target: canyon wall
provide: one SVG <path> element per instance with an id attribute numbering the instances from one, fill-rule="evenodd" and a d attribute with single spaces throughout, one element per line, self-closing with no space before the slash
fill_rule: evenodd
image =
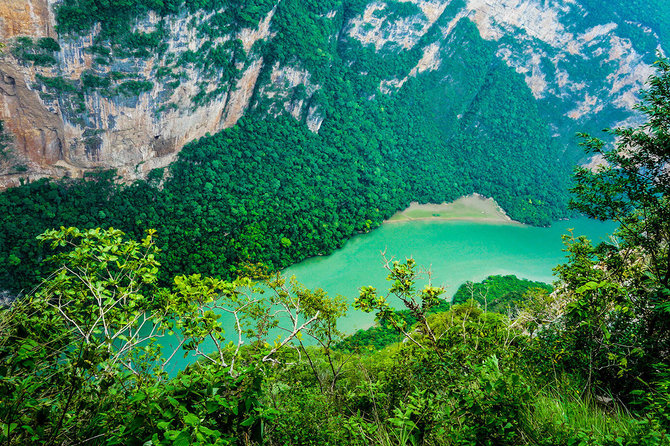
<path id="1" fill-rule="evenodd" d="M 318 132 L 325 115 L 308 99 L 321 88 L 299 61 L 268 64 L 259 47 L 276 36 L 273 22 L 277 4 L 252 26 L 231 26 L 227 32 L 206 36 L 198 25 L 214 18 L 215 12 L 182 13 L 162 17 L 150 12 L 131 26 L 141 36 L 161 35 L 159 49 L 124 51 L 123 47 L 106 51 L 99 24 L 83 35 L 58 35 L 55 12 L 62 0 L 16 0 L 0 3 L 0 42 L 6 43 L 0 62 L 0 118 L 11 141 L 0 162 L 0 189 L 16 185 L 20 178 L 78 176 L 96 168 L 115 168 L 127 180 L 142 177 L 151 169 L 168 165 L 187 142 L 232 126 L 262 102 L 270 114 L 286 113 L 306 123 L 312 131 Z M 380 92 L 390 94 L 402 87 L 408 78 L 437 70 L 461 43 L 452 38 L 454 30 L 465 21 L 473 23 L 481 37 L 497 47 L 496 57 L 520 73 L 546 113 L 557 136 L 594 119 L 599 124 L 614 125 L 633 116 L 630 111 L 645 80 L 653 71 L 648 62 L 654 56 L 637 49 L 634 42 L 618 34 L 618 22 L 594 24 L 578 1 L 564 0 L 550 3 L 537 0 L 412 0 L 416 14 L 395 16 L 384 1 L 371 1 L 362 12 L 342 21 L 342 10 L 334 10 L 325 17 L 337 27 L 333 40 L 354 39 L 380 53 L 420 50 L 421 56 L 413 68 L 402 76 L 381 80 Z M 457 73 L 442 80 L 448 86 Z M 210 62 L 223 53 L 224 61 Z M 208 52 L 200 60 L 192 56 Z M 591 66 L 596 75 L 584 69 Z M 645 33 L 653 33 L 639 24 Z"/>

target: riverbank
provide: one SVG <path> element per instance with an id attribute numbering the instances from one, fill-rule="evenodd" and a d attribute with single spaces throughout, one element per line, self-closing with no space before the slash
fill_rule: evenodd
<path id="1" fill-rule="evenodd" d="M 508 217 L 502 208 L 491 198 L 487 198 L 477 194 L 474 194 L 462 197 L 451 203 L 433 204 L 420 204 L 417 202 L 412 202 L 408 208 L 395 214 L 383 223 L 390 223 L 423 220 L 453 220 L 476 221 L 483 221 L 514 224 L 521 224 Z"/>

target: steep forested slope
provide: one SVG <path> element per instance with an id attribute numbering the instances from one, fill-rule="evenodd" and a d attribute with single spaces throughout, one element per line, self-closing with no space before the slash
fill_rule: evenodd
<path id="1" fill-rule="evenodd" d="M 276 10 L 275 41 L 257 45 L 257 59 L 243 62 L 261 80 L 236 89 L 198 75 L 215 60 L 217 76 L 236 76 L 223 54 L 239 53 L 239 44 L 204 46 L 209 58 L 202 62 L 194 49 L 180 48 L 191 71 L 167 85 L 189 102 L 164 109 L 191 124 L 213 111 L 222 125 L 197 127 L 197 131 L 226 129 L 188 144 L 168 169 L 143 168 L 135 156 L 149 146 L 133 145 L 144 138 L 157 140 L 151 151 L 176 149 L 158 132 L 140 137 L 162 84 L 145 78 L 161 68 L 114 59 L 106 38 L 141 60 L 161 45 L 153 36 L 120 30 L 130 18 L 147 13 L 159 28 L 162 14 L 187 18 L 231 3 L 203 2 L 161 2 L 72 0 L 61 3 L 75 33 L 94 29 L 103 41 L 87 42 L 98 63 L 127 67 L 128 71 L 59 74 L 54 66 L 75 53 L 62 36 L 57 40 L 15 39 L 13 50 L 25 68 L 48 67 L 30 91 L 15 67 L 1 78 L 6 110 L 24 110 L 21 120 L 40 122 L 39 104 L 22 102 L 31 92 L 55 107 L 46 126 L 34 128 L 44 147 L 62 151 L 61 168 L 105 166 L 108 146 L 135 119 L 138 130 L 116 154 L 147 179 L 120 185 L 109 171 L 78 180 L 26 182 L 0 196 L 2 277 L 14 290 L 40 282 L 40 287 L 0 311 L 0 437 L 2 444 L 208 445 L 251 444 L 578 445 L 668 445 L 670 426 L 670 188 L 669 177 L 670 63 L 662 60 L 640 107 L 649 123 L 612 132 L 618 143 L 614 148 L 595 138 L 585 139 L 588 153 L 608 162 L 577 169 L 572 207 L 594 218 L 619 220 L 618 238 L 596 247 L 582 237 L 565 237 L 568 260 L 559 267 L 556 291 L 529 290 L 517 319 L 486 312 L 473 301 L 446 309 L 439 286 L 419 286 L 416 262 L 388 262 L 389 292 L 363 287 L 355 305 L 395 330 L 403 340 L 380 351 L 339 350 L 337 320 L 347 311 L 344 301 L 281 279 L 251 263 L 261 261 L 275 267 L 311 254 L 327 252 L 354 232 L 367 230 L 409 199 L 443 200 L 474 190 L 495 196 L 516 217 L 539 223 L 562 214 L 560 186 L 571 150 L 552 138 L 565 122 L 599 123 L 591 114 L 600 107 L 608 120 L 629 117 L 622 107 L 634 85 L 624 71 L 639 54 L 623 56 L 611 26 L 589 28 L 573 40 L 518 26 L 520 16 L 500 14 L 500 6 L 517 4 L 531 22 L 538 17 L 553 25 L 556 11 L 537 2 L 497 1 L 444 2 L 308 3 L 284 0 Z M 231 20 L 254 24 L 272 4 L 239 2 L 237 8 L 214 14 L 208 32 L 219 33 Z M 607 77 L 594 88 L 567 82 L 560 69 L 553 81 L 532 70 L 541 65 L 564 65 L 565 58 L 589 79 L 595 72 Z M 201 360 L 170 377 L 166 356 L 195 353 Z M 35 234 L 63 223 L 89 228 L 106 224 L 127 229 L 129 236 L 118 230 L 64 228 Z M 327 24 L 333 18 L 352 27 L 333 40 Z M 2 162 L 25 175 L 35 166 L 18 164 L 10 156 Z M 197 274 L 172 278 L 176 273 L 193 271 L 236 278 L 226 281 Z M 566 50 L 536 61 L 538 45 L 549 54 L 555 44 Z M 574 0 L 566 11 L 591 21 Z M 431 47 L 430 35 L 455 44 L 451 47 Z M 390 294 L 406 305 L 406 312 L 389 307 Z M 600 64 L 580 55 L 584 48 L 603 57 Z M 616 42 L 612 55 L 601 49 L 602 39 Z M 435 21 L 413 21 L 418 7 Z M 535 62 L 525 73 L 515 64 L 527 58 Z M 612 103 L 603 103 L 604 86 L 612 86 Z M 163 334 L 179 337 L 176 346 L 164 343 Z M 646 36 L 663 30 L 652 20 Z M 54 134 L 70 145 L 50 145 Z M 578 95 L 585 101 L 562 108 Z M 93 23 L 108 12 L 109 23 Z M 283 327 L 279 338 L 267 328 Z M 218 99 L 246 91 L 232 101 Z M 222 312 L 238 323 L 223 323 Z M 102 4 L 126 9 L 94 9 Z M 498 33 L 510 28 L 508 39 Z"/>
<path id="2" fill-rule="evenodd" d="M 228 2 L 111 2 L 103 6 L 83 0 L 68 0 L 54 5 L 57 37 L 13 37 L 2 67 L 30 87 L 4 99 L 11 112 L 7 122 L 17 136 L 11 156 L 2 159 L 10 178 L 38 177 L 47 164 L 76 178 L 93 167 L 117 167 L 124 177 L 146 177 L 135 184 L 115 185 L 111 173 L 94 179 L 30 184 L 5 193 L 1 199 L 4 232 L 0 237 L 3 281 L 14 290 L 29 287 L 39 275 L 38 263 L 43 254 L 34 237 L 46 228 L 63 225 L 118 227 L 136 236 L 149 226 L 158 229 L 167 278 L 175 273 L 200 271 L 228 278 L 244 262 L 262 262 L 277 268 L 308 256 L 329 252 L 354 233 L 371 229 L 411 200 L 441 202 L 474 192 L 494 197 L 512 218 L 532 224 L 545 224 L 565 215 L 567 175 L 578 154 L 567 142 L 573 125 L 608 122 L 630 116 L 625 106 L 629 94 L 646 71 L 620 74 L 622 67 L 635 67 L 644 56 L 632 47 L 623 50 L 612 26 L 589 29 L 592 23 L 581 19 L 565 24 L 578 6 L 556 10 L 528 1 L 527 11 L 566 25 L 554 34 L 539 34 L 532 24 L 518 21 L 519 8 L 476 2 L 322 2 L 306 4 L 293 0 L 236 4 Z M 60 122 L 40 131 L 39 114 L 24 113 L 28 105 L 54 110 Z M 41 141 L 38 153 L 22 153 L 18 142 Z M 612 56 L 592 50 L 595 43 L 619 52 Z M 205 136 L 177 151 L 185 141 L 210 132 L 215 136 Z M 542 53 L 545 69 L 538 71 L 535 55 Z M 610 104 L 601 97 L 617 88 Z M 579 97 L 585 102 L 575 112 L 573 99 Z M 163 171 L 151 168 L 176 161 Z"/>
<path id="3" fill-rule="evenodd" d="M 8 46 L 0 66 L 4 75 L 0 97 L 8 131 L 16 136 L 13 158 L 1 166 L 3 185 L 17 184 L 19 175 L 80 176 L 82 171 L 102 166 L 118 168 L 127 179 L 145 175 L 152 168 L 169 164 L 178 150 L 190 140 L 234 125 L 242 116 L 254 110 L 289 113 L 317 132 L 328 111 L 341 104 L 324 100 L 323 90 L 344 87 L 347 71 L 356 77 L 353 92 L 360 96 L 401 91 L 410 79 L 425 81 L 431 76 L 432 103 L 442 120 L 453 125 L 469 109 L 495 59 L 519 73 L 540 104 L 539 112 L 562 144 L 571 139 L 572 129 L 590 126 L 597 130 L 629 117 L 635 95 L 647 76 L 664 29 L 664 15 L 651 13 L 651 6 L 634 9 L 625 3 L 603 6 L 587 2 L 561 1 L 551 5 L 534 0 L 491 2 L 483 0 L 415 0 L 408 2 L 329 1 L 316 4 L 287 1 L 232 2 L 228 1 L 182 2 L 61 0 L 47 3 L 42 0 L 18 0 L 15 8 L 0 9 L 3 19 L 0 37 Z"/>

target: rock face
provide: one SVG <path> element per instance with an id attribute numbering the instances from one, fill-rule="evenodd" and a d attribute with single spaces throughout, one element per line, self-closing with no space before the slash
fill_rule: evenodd
<path id="1" fill-rule="evenodd" d="M 0 36 L 6 41 L 17 36 L 56 37 L 53 24 L 53 17 L 50 12 L 47 0 L 13 0 L 0 3 Z"/>
<path id="2" fill-rule="evenodd" d="M 3 116 L 8 118 L 8 129 L 13 132 L 16 137 L 18 146 L 29 148 L 26 153 L 33 161 L 43 167 L 54 164 L 63 158 L 64 131 L 62 122 L 56 114 L 46 108 L 35 91 L 30 89 L 22 73 L 10 64 L 2 64 L 0 68 L 0 91 L 2 95 Z"/>
<path id="3" fill-rule="evenodd" d="M 55 9 L 61 0 L 14 0 L 0 2 L 0 42 L 8 43 L 0 60 L 0 117 L 13 140 L 9 159 L 0 160 L 0 189 L 17 184 L 20 177 L 77 176 L 95 168 L 116 168 L 126 179 L 140 178 L 153 168 L 167 166 L 187 142 L 232 126 L 259 103 L 265 103 L 270 114 L 287 113 L 304 122 L 313 131 L 318 133 L 325 115 L 308 99 L 321 88 L 308 70 L 299 65 L 266 63 L 258 45 L 275 37 L 273 22 L 277 4 L 253 26 L 239 26 L 207 37 L 195 24 L 212 19 L 216 13 L 180 14 L 161 18 L 151 13 L 135 22 L 133 30 L 146 36 L 161 31 L 161 49 L 143 53 L 141 47 L 129 52 L 101 50 L 100 25 L 81 37 L 55 34 Z M 582 23 L 574 18 L 586 16 L 577 0 L 561 0 L 549 3 L 541 0 L 408 0 L 415 6 L 415 13 L 394 16 L 388 3 L 372 0 L 361 13 L 340 24 L 340 11 L 329 12 L 327 19 L 338 24 L 337 36 L 346 35 L 379 52 L 420 50 L 422 55 L 416 65 L 403 77 L 381 80 L 380 91 L 388 94 L 402 87 L 408 78 L 439 69 L 450 50 L 452 32 L 461 21 L 472 21 L 482 37 L 497 46 L 497 56 L 523 76 L 536 98 L 549 109 L 558 110 L 551 118 L 558 129 L 570 124 L 579 125 L 604 112 L 610 121 L 628 118 L 638 90 L 650 74 L 649 55 L 639 52 L 630 40 L 617 34 L 618 23 Z M 583 66 L 593 66 L 604 73 L 596 84 L 584 73 Z M 191 56 L 210 51 L 207 56 L 197 60 Z"/>
<path id="4" fill-rule="evenodd" d="M 574 103 L 575 107 L 566 115 L 574 120 L 600 112 L 608 102 L 619 108 L 631 109 L 637 98 L 637 93 L 647 79 L 654 71 L 642 54 L 638 53 L 629 40 L 617 35 L 618 23 L 605 23 L 584 28 L 569 20 L 585 15 L 585 11 L 577 2 L 568 0 L 550 3 L 530 0 L 469 0 L 467 7 L 482 36 L 486 39 L 501 41 L 498 53 L 507 63 L 525 76 L 526 82 L 537 99 L 553 98 Z M 610 66 L 608 77 L 599 80 L 599 85 L 587 85 L 585 81 L 586 74 L 570 63 L 576 56 L 594 66 Z M 502 42 L 506 36 L 513 36 L 513 41 Z"/>
<path id="5" fill-rule="evenodd" d="M 168 88 L 156 78 L 160 68 L 169 68 L 164 56 L 132 57 L 96 62 L 96 54 L 90 50 L 95 43 L 99 29 L 79 37 L 60 37 L 60 50 L 52 54 L 57 62 L 43 66 L 27 61 L 16 49 L 19 36 L 30 36 L 29 53 L 42 51 L 34 45 L 38 38 L 54 37 L 54 0 L 19 0 L 11 5 L 1 4 L 0 41 L 11 42 L 0 63 L 0 117 L 13 137 L 12 162 L 5 163 L 0 188 L 16 184 L 19 177 L 64 176 L 80 176 L 84 171 L 100 167 L 117 169 L 122 176 L 131 179 L 144 175 L 148 170 L 169 164 L 183 145 L 189 141 L 234 125 L 247 109 L 263 63 L 262 58 L 251 55 L 244 64 L 236 64 L 239 74 L 229 81 L 228 86 L 204 103 L 194 104 L 193 99 L 207 86 L 216 85 L 217 75 L 202 72 L 196 67 L 186 67 L 178 86 Z M 166 19 L 167 31 L 164 43 L 178 53 L 197 50 L 204 40 L 188 22 L 194 18 L 184 14 Z M 98 89 L 70 88 L 89 74 L 99 78 L 113 72 L 117 77 L 128 78 L 142 89 L 138 92 L 103 91 Z M 234 37 L 241 40 L 244 49 L 251 49 L 254 43 L 268 37 L 273 10 L 253 29 L 242 29 L 234 36 L 225 36 L 217 40 L 224 42 Z M 160 20 L 153 13 L 135 25 L 136 30 L 149 33 L 154 30 Z M 56 79 L 61 85 L 53 85 L 48 79 Z"/>
<path id="6" fill-rule="evenodd" d="M 576 0 L 561 0 L 554 2 L 534 0 L 469 0 L 454 12 L 452 8 L 457 1 L 426 2 L 422 0 L 410 0 L 425 13 L 387 25 L 384 21 L 384 11 L 389 6 L 382 2 L 370 3 L 364 13 L 351 22 L 349 33 L 355 38 L 380 50 L 389 45 L 410 49 L 419 43 L 426 30 L 442 16 L 440 26 L 443 39 L 423 46 L 423 58 L 407 75 L 414 76 L 424 71 L 437 69 L 440 65 L 442 54 L 450 52 L 450 37 L 460 20 L 468 20 L 475 24 L 481 37 L 496 45 L 498 57 L 525 77 L 526 83 L 542 107 L 561 111 L 549 117 L 555 128 L 569 136 L 595 119 L 594 131 L 606 126 L 614 126 L 631 116 L 631 111 L 638 98 L 637 94 L 654 70 L 651 65 L 656 55 L 637 49 L 631 40 L 619 34 L 620 24 L 611 22 L 594 24 L 589 12 Z M 388 93 L 403 86 L 406 78 L 382 81 L 381 91 Z M 654 33 L 640 24 L 634 24 L 648 34 Z M 609 117 L 599 120 L 597 115 Z M 656 49 L 663 52 L 659 44 Z"/>

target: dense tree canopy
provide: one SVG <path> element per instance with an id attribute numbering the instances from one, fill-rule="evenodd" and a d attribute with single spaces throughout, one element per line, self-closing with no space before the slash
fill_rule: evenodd
<path id="1" fill-rule="evenodd" d="M 481 38 L 471 21 L 459 20 L 452 30 L 453 46 L 441 48 L 439 68 L 408 77 L 401 89 L 383 89 L 384 82 L 407 75 L 422 57 L 421 46 L 441 38 L 440 29 L 456 16 L 459 6 L 454 1 L 417 46 L 407 52 L 385 47 L 381 52 L 346 35 L 332 38 L 338 26 L 365 7 L 365 2 L 350 1 L 306 2 L 287 0 L 278 3 L 272 19 L 273 38 L 256 44 L 247 53 L 236 38 L 212 44 L 240 27 L 253 26 L 275 6 L 274 2 L 167 1 L 163 2 L 68 0 L 57 5 L 57 24 L 63 35 L 84 32 L 99 22 L 101 30 L 88 50 L 95 64 L 77 80 L 43 74 L 37 79 L 48 93 L 73 107 L 73 121 L 92 95 L 132 98 L 158 85 L 170 92 L 181 85 L 188 66 L 203 74 L 192 107 L 199 107 L 231 88 L 250 59 L 264 58 L 258 84 L 245 117 L 234 127 L 186 145 L 170 168 L 149 173 L 147 180 L 121 186 L 113 173 L 88 174 L 84 180 L 38 181 L 0 194 L 0 218 L 5 230 L 0 235 L 0 288 L 28 292 L 44 276 L 40 261 L 45 255 L 34 238 L 46 229 L 63 226 L 118 228 L 138 238 L 148 226 L 157 230 L 163 266 L 160 279 L 166 285 L 177 274 L 200 272 L 222 278 L 233 278 L 240 263 L 262 262 L 275 270 L 314 255 L 331 252 L 356 233 L 368 231 L 412 201 L 441 203 L 475 192 L 494 198 L 513 219 L 540 226 L 568 215 L 566 186 L 571 163 L 556 145 L 523 78 L 499 59 L 495 45 Z M 149 10 L 168 15 L 182 7 L 208 11 L 206 20 L 188 25 L 202 40 L 199 50 L 165 54 L 165 25 L 148 32 L 132 32 L 132 20 L 147 16 Z M 286 92 L 289 96 L 275 103 L 259 92 L 278 88 L 269 81 L 276 64 L 308 71 L 310 81 Z M 140 73 L 120 72 L 113 67 L 132 57 L 140 66 L 149 55 L 161 61 L 149 80 Z M 15 48 L 15 53 L 49 56 L 57 49 L 53 42 L 27 40 Z M 417 10 L 401 2 L 390 2 L 386 12 L 399 19 Z M 310 109 L 321 124 L 317 133 L 309 131 L 306 124 Z M 297 119 L 284 112 L 286 108 L 303 109 Z"/>
<path id="2" fill-rule="evenodd" d="M 599 157 L 600 163 L 596 168 L 576 168 L 573 207 L 594 218 L 616 220 L 620 223 L 615 242 L 594 247 L 583 238 L 569 239 L 568 249 L 572 263 L 557 268 L 560 276 L 573 292 L 575 301 L 568 307 L 568 326 L 573 337 L 570 348 L 593 376 L 594 381 L 608 385 L 615 382 L 624 389 L 637 386 L 638 381 L 648 383 L 664 370 L 670 360 L 670 290 L 668 284 L 670 277 L 670 178 L 667 171 L 670 160 L 670 66 L 665 58 L 657 62 L 657 74 L 649 80 L 649 87 L 642 95 L 642 101 L 637 107 L 648 121 L 637 128 L 621 128 L 610 131 L 618 138 L 613 148 L 596 138 L 584 134 L 584 144 L 588 152 Z"/>
<path id="3" fill-rule="evenodd" d="M 169 169 L 151 172 L 146 180 L 122 185 L 112 171 L 91 174 L 80 180 L 30 182 L 0 195 L 0 278 L 4 287 L 23 294 L 13 305 L 0 308 L 0 444 L 272 445 L 373 444 L 452 445 L 667 445 L 670 437 L 670 197 L 670 64 L 661 60 L 638 109 L 649 121 L 638 128 L 614 130 L 615 146 L 586 136 L 586 149 L 605 160 L 598 169 L 577 168 L 572 207 L 594 218 L 617 220 L 621 225 L 613 241 L 595 247 L 585 238 L 566 236 L 567 263 L 556 268 L 558 279 L 553 290 L 513 279 L 493 277 L 464 289 L 467 298 L 449 306 L 438 287 L 418 287 L 415 261 L 389 262 L 389 291 L 363 286 L 356 307 L 375 312 L 379 325 L 367 333 L 372 340 L 343 339 L 336 322 L 348 310 L 343 301 L 268 272 L 309 256 L 333 251 L 353 234 L 370 230 L 411 200 L 442 202 L 476 191 L 494 197 L 514 218 L 539 225 L 563 215 L 563 164 L 521 76 L 501 63 L 470 22 L 458 23 L 452 37 L 472 43 L 462 54 L 451 54 L 440 69 L 409 80 L 397 93 L 381 94 L 379 83 L 415 63 L 419 53 L 378 53 L 345 38 L 331 42 L 320 29 L 323 16 L 336 2 L 284 1 L 277 10 L 277 26 L 288 31 L 262 50 L 268 62 L 298 60 L 313 69 L 322 89 L 310 99 L 324 117 L 319 133 L 310 132 L 301 120 L 273 113 L 272 104 L 262 103 L 236 126 L 188 145 Z M 185 2 L 71 0 L 60 5 L 58 26 L 77 33 L 100 21 L 105 36 L 122 35 L 148 49 L 154 40 L 129 34 L 124 20 L 147 9 L 167 13 Z M 256 20 L 270 2 L 240 2 L 239 21 Z M 195 360 L 173 377 L 165 369 L 171 358 L 185 353 Z M 495 296 L 502 307 L 513 300 L 516 310 L 493 313 L 476 296 Z M 412 5 L 390 2 L 397 16 L 412 13 Z M 444 86 L 444 70 L 464 78 Z M 191 5 L 216 9 L 220 2 L 204 0 Z M 389 295 L 395 295 L 405 308 L 391 308 Z M 221 71 L 230 46 L 218 52 Z M 101 80 L 88 77 L 90 88 L 104 87 Z M 177 339 L 176 349 L 168 350 L 167 335 Z M 346 2 L 349 14 L 363 3 Z M 147 86 L 131 82 L 129 90 Z"/>
<path id="4" fill-rule="evenodd" d="M 158 282 L 161 267 L 153 229 L 137 242 L 117 230 L 63 228 L 45 231 L 39 238 L 43 249 L 53 252 L 44 264 L 45 278 L 37 289 L 0 312 L 0 396 L 0 440 L 8 445 L 34 443 L 57 444 L 271 444 L 553 445 L 557 444 L 666 445 L 670 436 L 670 384 L 667 270 L 667 188 L 667 117 L 670 113 L 669 65 L 662 60 L 640 107 L 649 122 L 638 129 L 616 130 L 622 136 L 614 148 L 589 138 L 586 144 L 609 161 L 594 171 L 577 168 L 574 206 L 593 216 L 620 220 L 617 240 L 594 247 L 583 237 L 566 236 L 567 263 L 556 268 L 559 278 L 551 295 L 544 289 L 527 289 L 515 320 L 503 314 L 485 312 L 475 300 L 448 307 L 441 298 L 443 289 L 429 285 L 417 288 L 417 266 L 413 260 L 388 263 L 389 292 L 363 286 L 356 307 L 375 312 L 381 328 L 395 330 L 400 335 L 379 351 L 341 340 L 336 321 L 347 309 L 341 300 L 267 273 L 260 265 L 249 264 L 230 281 L 194 275 L 175 277 L 167 287 Z M 63 184 L 40 182 L 13 192 L 26 199 L 29 187 L 46 188 L 54 200 L 22 200 L 22 205 L 55 217 L 51 201 L 119 200 L 128 190 L 152 203 L 158 193 L 171 193 L 168 181 L 161 190 L 140 182 L 124 190 L 101 175 L 68 191 Z M 164 371 L 164 365 L 182 350 L 198 359 L 172 378 Z M 478 286 L 478 295 L 506 295 L 510 279 L 493 277 Z M 195 203 L 185 203 L 181 219 L 207 213 Z M 175 351 L 164 350 L 160 341 L 165 333 L 178 338 Z M 108 208 L 97 208 L 76 217 L 90 223 Z M 200 160 L 182 167 L 205 162 L 208 144 L 191 153 Z M 387 295 L 395 295 L 406 308 L 400 311 L 389 306 Z M 245 177 L 229 183 L 253 194 Z M 278 242 L 285 249 L 294 246 L 287 232 Z M 153 223 L 159 214 L 135 215 L 136 219 Z M 239 155 L 239 160 L 257 161 L 252 153 Z M 200 180 L 206 194 L 217 191 Z M 225 314 L 232 315 L 232 323 L 223 324 Z M 260 153 L 272 156 L 272 145 Z M 511 280 L 526 289 L 530 284 Z"/>
<path id="5" fill-rule="evenodd" d="M 478 302 L 486 311 L 495 312 L 511 315 L 515 315 L 528 298 L 528 292 L 545 292 L 549 293 L 553 290 L 551 286 L 541 282 L 532 281 L 525 279 L 520 279 L 513 275 L 505 276 L 490 276 L 478 283 L 474 283 L 469 281 L 460 286 L 452 299 L 452 303 L 456 304 L 460 304 L 472 299 Z"/>

